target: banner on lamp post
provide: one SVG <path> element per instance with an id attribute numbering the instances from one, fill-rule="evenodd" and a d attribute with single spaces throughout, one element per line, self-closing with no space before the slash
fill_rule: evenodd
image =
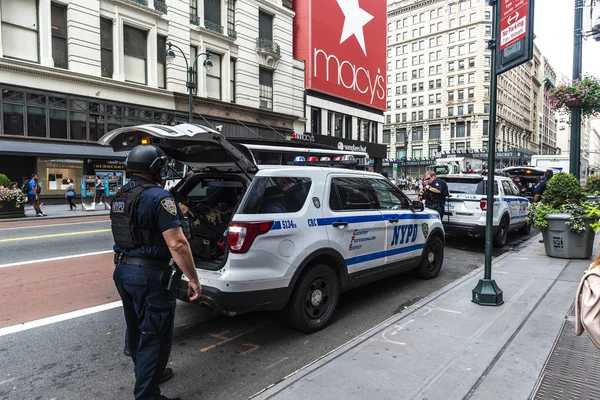
<path id="1" fill-rule="evenodd" d="M 500 11 L 498 20 L 493 23 L 499 24 L 499 36 L 497 39 L 497 56 L 496 60 L 497 68 L 497 74 L 499 75 L 524 63 L 529 61 L 533 58 L 534 34 L 534 0 L 497 0 L 499 3 Z"/>

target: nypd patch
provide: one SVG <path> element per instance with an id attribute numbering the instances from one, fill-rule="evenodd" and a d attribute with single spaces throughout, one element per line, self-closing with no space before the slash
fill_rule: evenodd
<path id="1" fill-rule="evenodd" d="M 423 223 L 422 226 L 422 231 L 425 238 L 427 238 L 429 233 L 429 227 L 427 223 Z"/>
<path id="2" fill-rule="evenodd" d="M 161 203 L 162 207 L 169 213 L 174 216 L 178 215 L 177 214 L 177 209 L 176 204 L 173 198 L 169 197 L 162 200 Z"/>

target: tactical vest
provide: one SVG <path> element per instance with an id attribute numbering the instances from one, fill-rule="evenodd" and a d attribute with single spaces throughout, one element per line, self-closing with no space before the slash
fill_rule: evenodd
<path id="1" fill-rule="evenodd" d="M 110 215 L 112 232 L 115 244 L 121 248 L 126 249 L 134 249 L 143 246 L 167 246 L 161 232 L 156 229 L 152 229 L 149 225 L 138 226 L 137 212 L 139 203 L 142 193 L 146 190 L 157 186 L 153 184 L 144 184 L 136 185 L 136 181 L 131 181 L 120 189 L 115 196 L 111 203 L 111 210 Z M 151 224 L 150 220 L 147 224 Z"/>

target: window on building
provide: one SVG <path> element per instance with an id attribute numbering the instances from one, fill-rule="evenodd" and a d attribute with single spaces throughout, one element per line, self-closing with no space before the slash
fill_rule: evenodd
<path id="1" fill-rule="evenodd" d="M 144 84 L 147 84 L 147 32 L 139 29 L 124 25 L 123 29 L 124 35 L 124 53 L 125 75 L 125 80 L 129 82 Z"/>
<path id="2" fill-rule="evenodd" d="M 460 69 L 464 69 L 465 67 L 465 60 L 459 60 L 458 63 L 458 67 L 459 71 Z"/>
<path id="3" fill-rule="evenodd" d="M 448 101 L 453 101 L 454 99 L 454 91 L 448 91 Z"/>
<path id="4" fill-rule="evenodd" d="M 423 120 L 424 114 L 424 112 L 422 111 L 418 111 L 418 120 Z"/>
<path id="5" fill-rule="evenodd" d="M 100 18 L 100 28 L 101 50 L 101 77 L 113 78 L 113 24 L 112 20 L 105 18 Z M 166 53 L 166 49 L 163 49 L 163 53 Z"/>
<path id="6" fill-rule="evenodd" d="M 486 66 L 490 66 L 491 64 L 491 57 L 487 56 L 484 59 L 484 65 Z"/>
<path id="7" fill-rule="evenodd" d="M 273 109 L 273 71 L 266 69 L 260 67 L 259 74 L 259 98 L 260 108 L 271 110 Z"/>
<path id="8" fill-rule="evenodd" d="M 399 123 L 401 118 L 400 114 L 396 114 L 395 117 L 395 122 L 398 123 Z"/>
<path id="9" fill-rule="evenodd" d="M 235 6 L 236 0 L 227 0 L 227 32 L 228 36 L 235 38 L 237 36 L 235 28 Z"/>
<path id="10" fill-rule="evenodd" d="M 475 44 L 476 43 L 469 43 L 468 48 L 468 52 L 470 53 L 474 53 L 476 49 Z"/>
<path id="11" fill-rule="evenodd" d="M 486 136 L 489 134 L 489 120 L 483 120 L 482 123 L 483 131 L 483 135 Z"/>
<path id="12" fill-rule="evenodd" d="M 489 113 L 489 103 L 484 103 L 484 113 Z"/>
<path id="13" fill-rule="evenodd" d="M 437 118 L 441 118 L 441 109 L 436 109 L 435 112 L 435 117 Z"/>
<path id="14" fill-rule="evenodd" d="M 487 70 L 484 74 L 484 81 L 490 81 L 490 72 L 488 71 Z"/>
<path id="15" fill-rule="evenodd" d="M 471 58 L 468 60 L 469 66 L 469 68 L 474 68 L 475 66 L 475 58 Z"/>
<path id="16" fill-rule="evenodd" d="M 455 77 L 448 77 L 448 86 L 454 86 L 455 84 Z"/>
<path id="17" fill-rule="evenodd" d="M 347 139 L 352 139 L 352 117 L 348 115 L 345 115 L 344 118 L 345 123 L 344 136 Z"/>
<path id="18" fill-rule="evenodd" d="M 456 20 L 453 18 L 452 17 L 449 21 L 449 27 L 452 28 L 456 26 Z"/>
<path id="19" fill-rule="evenodd" d="M 390 130 L 386 129 L 384 129 L 383 132 L 383 138 L 382 142 L 385 143 L 390 143 Z"/>
<path id="20" fill-rule="evenodd" d="M 416 121 L 417 119 L 417 112 L 412 112 L 411 115 L 411 119 L 412 121 Z"/>
<path id="21" fill-rule="evenodd" d="M 449 62 L 448 65 L 448 71 L 454 71 L 455 69 L 455 62 Z"/>
<path id="22" fill-rule="evenodd" d="M 412 150 L 412 159 L 421 159 L 423 155 L 422 152 L 422 147 L 417 147 L 419 148 L 413 147 Z"/>
<path id="23" fill-rule="evenodd" d="M 466 32 L 465 30 L 461 30 L 460 32 L 459 30 L 459 36 L 458 34 L 459 40 L 465 40 L 466 38 Z"/>
<path id="24" fill-rule="evenodd" d="M 452 33 L 449 33 L 448 38 L 449 43 L 451 43 L 455 41 L 456 41 L 456 34 L 454 32 L 450 32 Z"/>
<path id="25" fill-rule="evenodd" d="M 396 150 L 396 160 L 402 160 L 405 156 L 406 158 L 406 150 L 404 149 L 398 149 L 400 150 Z"/>
<path id="26" fill-rule="evenodd" d="M 454 108 L 452 107 L 448 107 L 448 115 L 449 117 L 454 115 Z"/>
<path id="27" fill-rule="evenodd" d="M 436 96 L 436 103 L 441 103 L 441 93 L 438 93 L 434 96 Z"/>
<path id="28" fill-rule="evenodd" d="M 428 117 L 429 119 L 433 119 L 434 117 L 434 111 L 435 110 L 432 109 L 428 110 Z"/>
<path id="29" fill-rule="evenodd" d="M 489 87 L 484 87 L 484 97 L 489 97 Z"/>
<path id="30" fill-rule="evenodd" d="M 469 38 L 474 38 L 476 35 L 476 28 L 469 28 Z"/>
<path id="31" fill-rule="evenodd" d="M 55 3 L 51 3 L 51 20 L 52 42 L 52 55 L 54 63 L 54 67 L 59 68 L 68 69 L 67 31 L 66 20 L 67 7 L 64 5 Z"/>
<path id="32" fill-rule="evenodd" d="M 458 112 L 457 113 L 459 116 L 464 114 L 464 107 L 465 106 L 462 105 L 458 106 L 458 110 L 457 110 Z"/>
<path id="33" fill-rule="evenodd" d="M 197 0 L 189 0 L 189 4 L 190 22 L 196 24 L 198 24 L 198 9 Z"/>
<path id="34" fill-rule="evenodd" d="M 401 117 L 401 121 L 404 122 L 408 121 L 407 120 L 407 113 L 405 112 L 403 113 L 402 113 Z"/>
<path id="35" fill-rule="evenodd" d="M 206 28 L 217 32 L 222 33 L 221 18 L 221 0 L 204 0 L 204 24 Z M 259 34 L 260 30 L 261 21 L 260 17 L 261 11 L 259 11 Z M 264 37 L 272 40 L 272 33 L 271 37 Z M 271 18 L 271 26 L 272 24 L 272 16 Z M 260 36 L 261 38 L 264 36 Z"/>
<path id="36" fill-rule="evenodd" d="M 429 104 L 434 104 L 434 96 L 435 95 L 431 94 L 429 96 Z"/>
<path id="37" fill-rule="evenodd" d="M 232 58 L 230 60 L 230 101 L 233 103 L 237 102 L 236 101 L 236 60 Z"/>
<path id="38" fill-rule="evenodd" d="M 213 63 L 213 67 L 206 73 L 206 77 L 207 97 L 220 100 L 221 98 L 221 81 L 222 71 L 221 64 L 222 56 L 211 52 L 210 58 Z M 271 96 L 272 99 L 272 93 Z"/>
<path id="39" fill-rule="evenodd" d="M 467 113 L 469 114 L 473 114 L 474 109 L 474 105 L 473 104 L 469 104 L 468 107 Z"/>
<path id="40" fill-rule="evenodd" d="M 437 124 L 438 125 L 430 125 L 429 128 L 429 139 L 440 139 L 441 137 L 441 125 Z"/>
<path id="41" fill-rule="evenodd" d="M 458 138 L 465 137 L 466 135 L 466 124 L 463 122 L 458 122 L 456 125 L 456 137 Z"/>
<path id="42" fill-rule="evenodd" d="M 462 89 L 457 91 L 457 96 L 458 100 L 463 100 L 464 98 L 464 89 L 463 91 Z"/>
<path id="43" fill-rule="evenodd" d="M 482 143 L 482 147 L 483 151 L 487 151 L 488 149 L 488 141 L 483 141 Z"/>
<path id="44" fill-rule="evenodd" d="M 386 123 L 389 124 L 391 123 L 391 115 L 387 114 L 389 115 L 386 115 Z M 385 135 L 384 133 L 384 137 L 385 139 Z"/>
<path id="45" fill-rule="evenodd" d="M 414 141 L 419 140 L 423 140 L 423 126 L 416 126 L 412 128 L 412 140 Z"/>
<path id="46" fill-rule="evenodd" d="M 484 16 L 485 20 L 491 20 L 491 12 L 489 11 L 485 11 L 485 12 Z"/>
<path id="47" fill-rule="evenodd" d="M 458 75 L 458 84 L 461 85 L 459 84 L 464 84 L 464 80 L 465 82 L 464 77 L 466 76 L 462 75 Z"/>
<path id="48" fill-rule="evenodd" d="M 157 37 L 157 82 L 159 88 L 166 89 L 166 43 L 167 37 L 159 35 Z"/>
<path id="49" fill-rule="evenodd" d="M 39 45 L 38 22 L 38 0 L 2 0 L 0 3 L 1 27 L 1 34 L 3 53 L 4 57 L 17 59 L 34 62 L 39 62 Z"/>
<path id="50" fill-rule="evenodd" d="M 485 25 L 485 35 L 489 35 L 488 36 L 492 34 L 491 29 L 491 25 Z"/>
<path id="51" fill-rule="evenodd" d="M 474 88 L 469 88 L 468 91 L 468 97 L 469 99 L 474 98 L 475 90 Z"/>

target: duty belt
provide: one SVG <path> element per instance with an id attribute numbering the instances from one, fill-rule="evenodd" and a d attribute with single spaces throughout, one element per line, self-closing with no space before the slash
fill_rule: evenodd
<path id="1" fill-rule="evenodd" d="M 155 270 L 164 271 L 169 271 L 169 261 L 164 261 L 135 257 L 131 257 L 126 255 L 122 253 L 114 253 L 114 264 L 124 264 L 147 268 Z"/>

